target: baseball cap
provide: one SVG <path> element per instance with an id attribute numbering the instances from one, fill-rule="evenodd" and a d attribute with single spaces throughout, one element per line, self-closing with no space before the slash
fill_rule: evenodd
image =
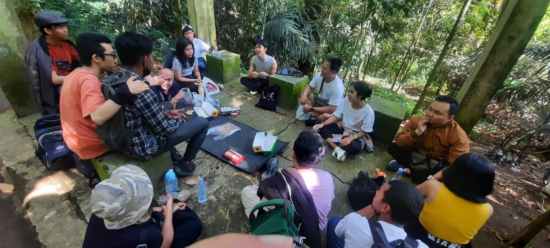
<path id="1" fill-rule="evenodd" d="M 183 34 L 188 31 L 190 30 L 193 31 L 193 30 L 192 26 L 188 24 L 184 24 L 182 27 L 182 32 Z"/>
<path id="2" fill-rule="evenodd" d="M 58 15 L 54 13 L 50 12 L 43 11 L 38 13 L 34 16 L 34 20 L 35 24 L 39 27 L 43 27 L 54 24 L 66 24 L 70 21 L 68 19 L 62 18 Z"/>
<path id="3" fill-rule="evenodd" d="M 116 169 L 113 173 L 110 178 L 103 181 L 96 185 L 91 195 L 92 213 L 103 219 L 107 229 L 116 230 L 130 226 L 137 223 L 142 219 L 149 208 L 153 198 L 153 189 L 151 181 L 147 174 L 140 168 L 134 165 L 125 165 Z"/>

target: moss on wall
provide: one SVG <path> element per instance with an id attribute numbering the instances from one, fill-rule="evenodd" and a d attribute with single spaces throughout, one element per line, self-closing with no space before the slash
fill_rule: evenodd
<path id="1" fill-rule="evenodd" d="M 29 42 L 14 11 L 12 7 L 8 5 L 10 1 L 0 1 L 0 23 L 4 24 L 0 26 L 0 86 L 18 116 L 25 116 L 37 112 L 37 109 L 29 87 L 29 83 L 24 60 L 24 54 Z"/>

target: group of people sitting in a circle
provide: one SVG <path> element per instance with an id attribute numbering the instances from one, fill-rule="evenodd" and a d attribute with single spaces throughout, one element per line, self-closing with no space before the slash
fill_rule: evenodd
<path id="1" fill-rule="evenodd" d="M 327 247 L 370 247 L 376 242 L 369 218 L 378 215 L 378 225 L 389 242 L 400 240 L 416 247 L 469 247 L 475 235 L 494 212 L 486 197 L 492 192 L 495 173 L 492 163 L 486 157 L 470 153 L 467 135 L 453 119 L 459 104 L 452 96 L 438 96 L 424 114 L 412 117 L 397 135 L 394 143 L 387 150 L 393 158 L 386 169 L 394 171 L 401 169 L 419 186 L 414 187 L 401 181 L 391 181 L 381 187 L 371 204 L 342 218 L 338 217 L 328 218 L 336 194 L 332 174 L 317 168 L 326 157 L 328 143 L 336 160 L 344 161 L 348 155 L 356 155 L 363 151 L 374 151 L 369 134 L 373 132 L 374 112 L 366 101 L 373 91 L 363 80 L 351 83 L 344 99 L 345 87 L 338 75 L 343 62 L 336 56 L 329 56 L 300 96 L 299 103 L 302 112 L 312 124 L 312 130 L 300 133 L 292 149 L 293 166 L 265 176 L 260 184 L 245 187 L 241 194 L 246 216 L 250 216 L 254 205 L 277 196 L 272 190 L 286 187 L 280 184 L 283 172 L 293 177 L 288 183 L 300 191 L 290 196 L 302 221 L 299 233 L 310 247 L 321 247 L 322 233 L 327 232 Z M 153 68 L 152 43 L 145 36 L 132 32 L 121 33 L 114 41 L 116 53 L 110 39 L 104 35 L 88 33 L 78 36 L 75 45 L 68 41 L 67 20 L 49 12 L 40 12 L 35 17 L 35 22 L 43 34 L 30 45 L 25 56 L 36 100 L 43 115 L 60 113 L 64 140 L 83 165 L 92 165 L 92 160 L 111 150 L 97 136 L 96 129 L 122 109 L 125 129 L 134 131 L 131 145 L 120 151 L 135 159 L 146 160 L 169 151 L 176 175 L 180 177 L 193 175 L 196 167 L 194 160 L 206 136 L 208 121 L 202 117 L 189 120 L 181 112 L 185 96 L 181 89 L 187 88 L 192 92 L 201 92 L 203 76 L 208 73 L 203 53 L 219 49 L 214 45 L 210 46 L 194 36 L 192 26 L 185 25 L 175 51 L 169 55 L 164 67 L 155 78 L 150 75 Z M 202 221 L 185 203 L 168 195 L 161 199 L 153 199 L 153 184 L 145 172 L 137 166 L 125 165 L 112 172 L 111 177 L 98 184 L 91 194 L 92 215 L 88 224 L 83 247 L 188 247 L 200 237 Z M 277 64 L 274 58 L 266 54 L 269 43 L 259 39 L 255 45 L 255 55 L 251 58 L 249 74 L 240 81 L 254 94 L 266 87 L 268 78 L 277 71 Z M 116 93 L 106 100 L 101 90 L 102 84 L 108 85 L 121 80 L 125 82 L 117 86 Z M 283 242 L 283 247 L 294 247 L 291 239 L 267 237 L 255 241 Z M 182 157 L 174 147 L 184 141 L 188 141 L 185 153 Z M 207 247 L 217 241 L 207 240 L 197 243 L 194 247 Z M 276 168 L 278 160 L 269 161 L 269 167 Z M 235 236 L 223 235 L 221 240 L 233 240 Z M 153 207 L 154 202 L 165 202 L 159 207 Z M 249 238 L 239 236 L 243 242 Z"/>

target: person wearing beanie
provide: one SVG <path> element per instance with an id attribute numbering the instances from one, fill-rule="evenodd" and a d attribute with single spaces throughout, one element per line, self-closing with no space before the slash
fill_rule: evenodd
<path id="1" fill-rule="evenodd" d="M 82 248 L 125 248 L 146 247 L 150 248 L 187 247 L 196 241 L 201 234 L 202 226 L 200 219 L 186 204 L 173 199 L 169 194 L 167 204 L 160 207 L 151 208 L 153 197 L 153 188 L 150 178 L 142 169 L 134 165 L 124 165 L 115 170 L 110 178 L 103 181 L 96 186 L 91 195 L 91 202 L 92 214 L 89 221 Z"/>
<path id="2" fill-rule="evenodd" d="M 69 73 L 80 65 L 80 60 L 74 45 L 69 39 L 69 34 L 67 26 L 69 20 L 51 12 L 39 12 L 34 17 L 34 21 L 42 35 L 35 39 L 27 49 L 25 56 L 26 67 L 31 84 L 31 88 L 36 102 L 41 114 L 44 115 L 59 113 L 59 100 L 61 88 L 65 78 Z"/>

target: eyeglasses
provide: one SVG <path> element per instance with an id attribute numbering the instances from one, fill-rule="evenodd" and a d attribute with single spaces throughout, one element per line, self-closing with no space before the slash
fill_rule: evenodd
<path id="1" fill-rule="evenodd" d="M 115 60 L 116 58 L 116 54 L 112 53 L 113 54 L 109 53 L 105 53 L 104 55 L 107 55 L 112 56 Z"/>

